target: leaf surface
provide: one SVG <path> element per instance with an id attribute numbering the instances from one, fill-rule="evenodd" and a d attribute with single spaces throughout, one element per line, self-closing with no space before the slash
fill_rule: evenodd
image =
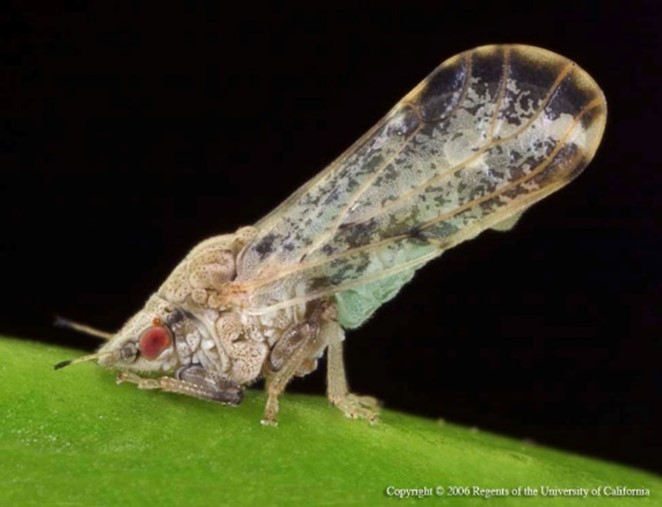
<path id="1" fill-rule="evenodd" d="M 273 428 L 260 425 L 265 396 L 257 390 L 249 391 L 243 404 L 235 409 L 181 396 L 141 391 L 130 385 L 115 386 L 113 375 L 90 363 L 55 372 L 51 365 L 77 355 L 73 350 L 0 337 L 0 505 L 121 505 L 125 507 L 151 505 L 393 505 L 394 499 L 386 494 L 387 488 L 445 488 L 445 495 L 428 499 L 436 505 L 470 506 L 486 505 L 484 495 L 475 494 L 473 487 L 511 490 L 518 487 L 599 488 L 622 486 L 649 489 L 649 497 L 589 498 L 515 497 L 491 498 L 500 505 L 612 505 L 641 507 L 659 505 L 662 479 L 648 473 L 445 423 L 384 410 L 381 422 L 373 427 L 362 421 L 347 420 L 321 397 L 286 395 L 281 402 L 280 426 Z M 469 486 L 469 496 L 448 497 L 449 486 Z M 412 498 L 396 502 L 400 505 L 419 504 L 424 500 Z"/>

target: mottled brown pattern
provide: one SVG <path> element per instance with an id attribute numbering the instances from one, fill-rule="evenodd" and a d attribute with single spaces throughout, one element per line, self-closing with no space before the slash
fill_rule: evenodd
<path id="1" fill-rule="evenodd" d="M 378 281 L 412 271 L 449 248 L 518 213 L 575 177 L 593 156 L 605 125 L 606 107 L 602 92 L 587 74 L 574 63 L 549 51 L 525 46 L 505 45 L 477 48 L 447 60 L 390 111 L 375 127 L 321 174 L 290 197 L 281 207 L 257 224 L 258 237 L 238 258 L 236 286 L 250 295 L 248 309 L 258 314 L 343 291 L 375 289 Z M 354 328 L 377 307 L 364 309 L 364 315 L 340 319 Z M 405 283 L 411 276 L 396 278 L 395 283 Z M 387 281 L 392 296 L 398 291 Z M 330 284 L 324 288 L 318 280 L 327 280 Z"/>

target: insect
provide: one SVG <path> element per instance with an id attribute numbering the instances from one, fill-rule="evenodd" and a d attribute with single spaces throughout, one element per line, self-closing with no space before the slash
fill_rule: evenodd
<path id="1" fill-rule="evenodd" d="M 245 387 L 264 377 L 267 396 L 263 424 L 276 424 L 280 395 L 293 376 L 303 376 L 316 369 L 318 360 L 327 352 L 327 398 L 348 416 L 374 420 L 378 407 L 375 399 L 350 393 L 346 380 L 342 351 L 345 330 L 357 328 L 411 279 L 416 270 L 448 249 L 489 229 L 508 230 L 528 207 L 572 181 L 591 160 L 599 144 L 606 122 L 606 100 L 594 80 L 573 62 L 548 50 L 522 45 L 490 45 L 467 51 L 446 60 L 340 157 L 254 226 L 242 227 L 234 233 L 213 237 L 197 244 L 141 309 L 116 334 L 102 333 L 80 325 L 73 326 L 108 339 L 96 353 L 58 364 L 55 368 L 90 360 L 119 371 L 117 381 L 135 383 L 140 389 L 157 389 L 232 405 L 241 403 Z"/>

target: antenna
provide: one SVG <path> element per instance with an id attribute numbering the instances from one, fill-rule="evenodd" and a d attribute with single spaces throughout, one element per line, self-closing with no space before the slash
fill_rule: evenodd
<path id="1" fill-rule="evenodd" d="M 58 327 L 66 328 L 75 330 L 82 333 L 101 338 L 107 341 L 113 338 L 114 334 L 107 332 L 99 330 L 90 326 L 72 321 L 61 317 L 56 315 L 54 325 Z"/>
<path id="2" fill-rule="evenodd" d="M 70 360 L 66 360 L 56 364 L 54 367 L 55 370 L 61 369 L 68 366 L 84 362 L 86 362 L 110 355 L 116 354 L 114 351 L 107 351 L 105 352 L 99 352 L 83 356 Z"/>

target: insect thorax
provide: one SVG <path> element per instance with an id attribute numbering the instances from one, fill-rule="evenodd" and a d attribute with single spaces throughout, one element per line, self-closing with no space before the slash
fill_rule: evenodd
<path id="1" fill-rule="evenodd" d="M 253 315 L 243 312 L 240 306 L 233 304 L 230 282 L 236 277 L 236 260 L 245 240 L 239 233 L 247 228 L 243 228 L 237 234 L 214 237 L 197 245 L 175 269 L 158 291 L 158 296 L 172 304 L 174 309 L 189 317 L 186 322 L 195 322 L 194 328 L 184 329 L 179 322 L 173 322 L 178 365 L 199 364 L 206 369 L 218 371 L 239 384 L 248 384 L 259 378 L 268 359 L 270 351 L 286 331 L 305 318 L 305 305 L 282 309 L 263 315 Z"/>

